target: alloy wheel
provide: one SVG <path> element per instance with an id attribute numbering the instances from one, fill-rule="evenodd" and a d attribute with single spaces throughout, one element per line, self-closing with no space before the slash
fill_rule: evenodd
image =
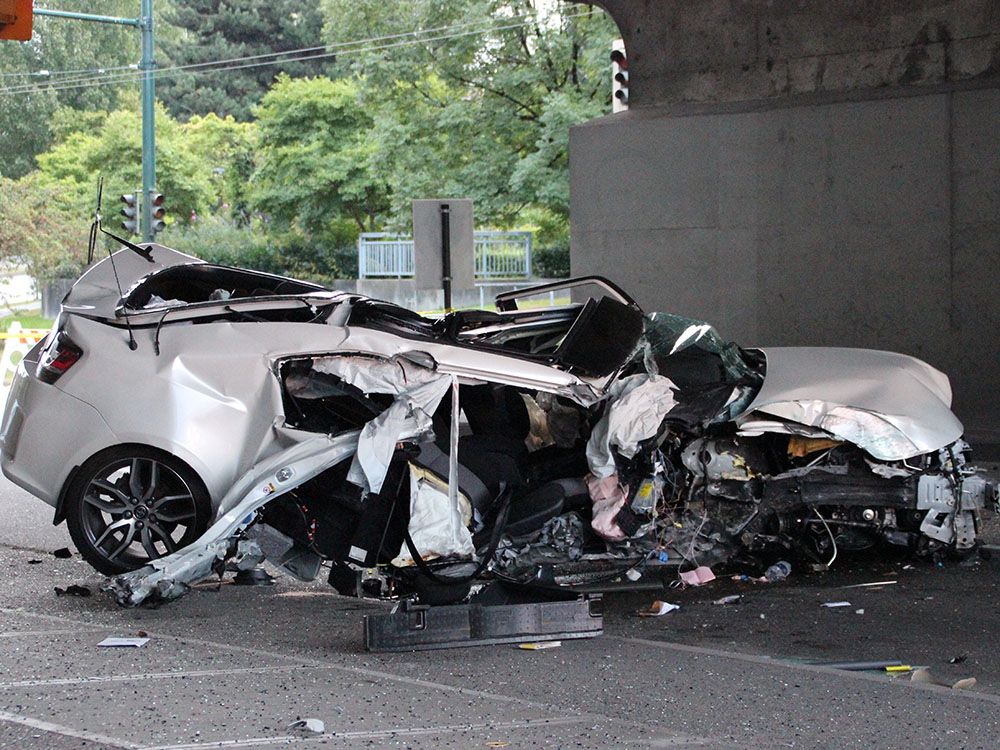
<path id="1" fill-rule="evenodd" d="M 112 462 L 93 474 L 83 493 L 81 525 L 88 539 L 99 553 L 109 561 L 132 568 L 170 553 L 190 542 L 198 515 L 194 493 L 188 483 L 173 469 L 160 459 L 147 457 L 132 457 Z"/>

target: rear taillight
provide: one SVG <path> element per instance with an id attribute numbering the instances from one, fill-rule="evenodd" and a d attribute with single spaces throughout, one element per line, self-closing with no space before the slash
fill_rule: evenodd
<path id="1" fill-rule="evenodd" d="M 59 331 L 42 352 L 38 362 L 37 373 L 38 379 L 46 383 L 53 383 L 72 367 L 83 355 L 83 350 L 72 341 L 66 333 Z"/>

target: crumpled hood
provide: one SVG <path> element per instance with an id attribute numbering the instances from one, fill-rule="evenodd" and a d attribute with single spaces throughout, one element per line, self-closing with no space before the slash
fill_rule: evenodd
<path id="1" fill-rule="evenodd" d="M 950 409 L 952 394 L 947 376 L 919 359 L 898 353 L 859 349 L 824 347 L 780 347 L 761 349 L 766 358 L 766 374 L 762 388 L 744 413 L 737 418 L 739 425 L 752 428 L 755 411 L 818 428 L 857 445 L 881 460 L 901 460 L 943 448 L 961 437 L 964 427 Z"/>

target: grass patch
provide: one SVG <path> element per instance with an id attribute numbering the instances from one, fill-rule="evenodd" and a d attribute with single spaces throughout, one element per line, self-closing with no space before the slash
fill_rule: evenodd
<path id="1" fill-rule="evenodd" d="M 21 324 L 22 329 L 51 329 L 54 322 L 52 319 L 46 318 L 35 312 L 23 313 L 19 312 L 9 316 L 0 318 L 0 331 L 6 332 L 15 320 Z"/>

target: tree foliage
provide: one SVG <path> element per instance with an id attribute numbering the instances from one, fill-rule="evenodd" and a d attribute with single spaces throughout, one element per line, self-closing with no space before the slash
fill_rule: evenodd
<path id="1" fill-rule="evenodd" d="M 376 150 L 370 135 L 374 120 L 366 109 L 360 105 L 358 85 L 349 80 L 332 81 L 328 78 L 296 79 L 282 75 L 257 109 L 260 148 L 253 192 L 255 205 L 285 227 L 297 224 L 310 233 L 322 235 L 329 232 L 336 220 L 342 217 L 354 221 L 359 231 L 372 231 L 388 206 L 388 188 L 374 159 Z"/>
<path id="2" fill-rule="evenodd" d="M 170 67 L 264 55 L 276 52 L 319 46 L 323 19 L 315 5 L 294 0 L 175 0 L 172 11 L 165 14 L 166 20 L 182 32 L 161 44 L 163 66 Z M 242 121 L 250 120 L 254 108 L 280 73 L 296 76 L 319 75 L 328 69 L 330 62 L 327 58 L 275 64 L 263 64 L 268 58 L 259 58 L 242 63 L 255 66 L 221 72 L 212 72 L 203 68 L 180 73 L 172 73 L 159 83 L 159 95 L 174 115 L 180 118 L 214 113 L 222 117 L 231 116 Z"/>
<path id="3" fill-rule="evenodd" d="M 568 127 L 606 112 L 611 97 L 607 55 L 616 30 L 602 11 L 538 0 L 465 0 L 443 3 L 432 0 L 322 0 L 330 42 L 392 34 L 401 28 L 429 30 L 402 45 L 355 55 L 352 68 L 366 80 L 362 99 L 375 115 L 376 157 L 385 170 L 392 190 L 394 215 L 404 217 L 411 199 L 438 194 L 464 195 L 475 199 L 477 219 L 504 225 L 516 221 L 525 206 L 542 206 L 565 220 L 568 216 Z"/>
<path id="4" fill-rule="evenodd" d="M 310 5 L 285 0 L 158 0 L 158 63 L 165 69 L 157 84 L 157 188 L 167 196 L 168 227 L 161 239 L 206 257 L 323 279 L 351 271 L 358 232 L 407 229 L 413 198 L 466 196 L 475 200 L 476 226 L 535 229 L 537 268 L 545 273 L 563 273 L 568 253 L 568 138 L 570 126 L 605 113 L 610 107 L 609 49 L 616 32 L 610 19 L 593 7 L 545 0 L 325 0 Z M 60 262 L 78 263 L 98 177 L 105 177 L 105 224 L 116 225 L 117 195 L 133 191 L 140 183 L 141 143 L 137 84 L 42 90 L 27 96 L 0 98 L 0 175 L 23 178 L 2 181 L 0 255 L 13 258 L 17 247 L 38 255 L 37 273 L 50 275 Z M 126 64 L 138 58 L 138 40 L 132 30 L 51 19 L 40 23 L 37 38 L 0 59 L 0 72 Z M 326 44 L 338 57 L 230 70 L 180 73 L 173 67 Z M 68 9 L 135 15 L 137 0 L 64 0 Z"/>
<path id="5" fill-rule="evenodd" d="M 26 174 L 35 166 L 34 157 L 53 143 L 52 118 L 61 107 L 78 111 L 111 109 L 117 106 L 119 94 L 135 83 L 94 86 L 71 87 L 67 81 L 80 82 L 82 76 L 95 74 L 98 67 L 107 69 L 137 63 L 139 55 L 139 38 L 134 28 L 35 16 L 32 40 L 22 43 L 0 41 L 0 89 L 32 84 L 39 89 L 30 93 L 0 94 L 0 175 L 15 178 Z M 67 11 L 136 17 L 138 8 L 137 0 L 63 0 L 58 6 Z M 95 71 L 60 75 L 58 71 Z"/>
<path id="6" fill-rule="evenodd" d="M 0 177 L 0 260 L 25 265 L 34 278 L 43 281 L 63 275 L 76 275 L 84 262 L 86 249 L 87 225 L 61 203 L 57 189 L 45 184 L 39 174 L 35 174 L 16 180 Z"/>
<path id="7" fill-rule="evenodd" d="M 141 134 L 135 107 L 106 113 L 97 127 L 74 131 L 48 151 L 38 156 L 40 184 L 57 191 L 62 202 L 84 220 L 93 212 L 93 194 L 99 177 L 104 177 L 106 202 L 105 214 L 113 217 L 119 206 L 115 202 L 120 194 L 133 192 L 141 183 Z M 211 181 L 211 172 L 203 155 L 194 150 L 188 140 L 185 126 L 172 119 L 162 107 L 158 107 L 156 122 L 157 166 L 157 188 L 168 197 L 168 208 L 171 221 L 188 221 L 191 215 L 206 212 L 212 203 L 214 193 Z"/>

